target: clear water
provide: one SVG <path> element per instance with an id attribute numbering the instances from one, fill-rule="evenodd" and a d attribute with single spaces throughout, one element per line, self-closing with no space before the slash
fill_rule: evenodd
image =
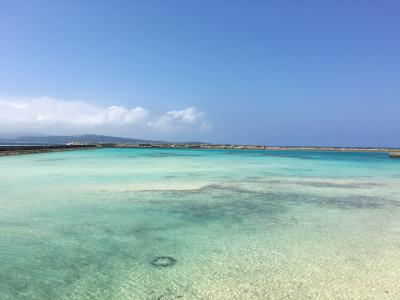
<path id="1" fill-rule="evenodd" d="M 305 299 L 400 299 L 400 160 L 389 159 L 387 154 L 372 154 L 231 150 L 100 149 L 92 150 L 29 155 L 0 158 L 0 299 Z M 160 261 L 172 266 L 156 266 L 154 260 L 161 256 L 168 256 Z"/>

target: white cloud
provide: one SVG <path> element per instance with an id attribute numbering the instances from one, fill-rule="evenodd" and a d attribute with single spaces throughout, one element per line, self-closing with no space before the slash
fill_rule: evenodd
<path id="1" fill-rule="evenodd" d="M 98 128 L 121 128 L 130 129 L 139 128 L 146 129 L 151 131 L 193 129 L 204 130 L 208 125 L 203 119 L 204 114 L 193 107 L 180 110 L 173 110 L 160 115 L 154 114 L 140 106 L 132 108 L 128 108 L 120 106 L 102 106 L 83 101 L 64 101 L 48 97 L 41 97 L 37 98 L 0 98 L 0 130 L 4 132 L 9 130 L 18 129 L 40 130 L 47 132 L 57 130 L 67 130 L 72 129 L 84 132 Z"/>
<path id="2" fill-rule="evenodd" d="M 165 130 L 169 130 L 171 129 L 175 130 L 186 126 L 199 125 L 199 129 L 201 125 L 200 121 L 203 117 L 204 113 L 199 111 L 195 107 L 192 107 L 177 111 L 176 110 L 167 112 L 159 117 L 154 121 L 148 122 L 148 125 L 153 128 Z"/>
<path id="3" fill-rule="evenodd" d="M 123 107 L 119 106 L 111 106 L 106 108 L 106 120 L 109 122 L 114 123 L 119 125 L 124 124 L 134 124 L 139 122 L 146 118 L 148 113 L 145 109 L 141 107 L 137 107 L 132 109 L 127 109 Z"/>
<path id="4" fill-rule="evenodd" d="M 141 107 L 137 107 L 132 109 L 127 109 L 123 107 L 117 106 L 104 107 L 98 106 L 81 101 L 62 101 L 47 97 L 40 97 L 40 98 L 20 100 L 0 100 L 0 124 L 4 125 L 33 125 L 37 127 L 54 125 L 55 123 L 73 126 L 95 126 L 111 124 L 134 124 L 141 121 L 147 117 L 147 111 Z"/>

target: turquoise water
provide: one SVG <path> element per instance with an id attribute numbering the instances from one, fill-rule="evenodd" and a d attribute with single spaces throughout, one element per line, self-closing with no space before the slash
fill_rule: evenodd
<path id="1" fill-rule="evenodd" d="M 305 299 L 400 299 L 400 160 L 389 159 L 385 153 L 338 153 L 232 150 L 101 149 L 93 150 L 0 157 L 0 299 Z"/>

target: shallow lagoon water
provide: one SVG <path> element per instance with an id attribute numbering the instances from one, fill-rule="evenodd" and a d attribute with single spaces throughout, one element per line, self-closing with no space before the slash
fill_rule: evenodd
<path id="1" fill-rule="evenodd" d="M 146 149 L 99 149 L 93 150 L 27 155 L 0 158 L 0 299 L 310 299 L 400 299 L 400 161 L 388 158 L 384 153 L 348 153 L 281 151 Z"/>

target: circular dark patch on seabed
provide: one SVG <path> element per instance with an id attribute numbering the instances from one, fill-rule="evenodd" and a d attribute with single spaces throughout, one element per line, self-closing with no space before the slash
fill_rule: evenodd
<path id="1" fill-rule="evenodd" d="M 155 257 L 150 263 L 153 267 L 159 268 L 170 267 L 174 266 L 177 262 L 178 261 L 174 258 L 167 256 L 157 256 L 159 257 Z"/>

